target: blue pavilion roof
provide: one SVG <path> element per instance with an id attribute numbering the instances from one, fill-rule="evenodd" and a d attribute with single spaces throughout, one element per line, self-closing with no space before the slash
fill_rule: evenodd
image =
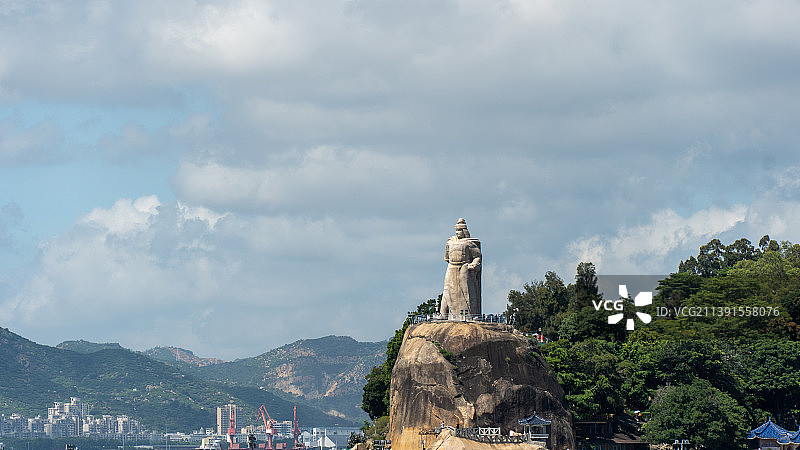
<path id="1" fill-rule="evenodd" d="M 789 435 L 790 432 L 771 421 L 771 418 L 768 418 L 767 422 L 752 430 L 748 434 L 747 439 L 779 439 Z"/>
<path id="2" fill-rule="evenodd" d="M 519 419 L 518 422 L 521 425 L 550 425 L 552 421 L 539 417 L 534 411 L 534 414 L 524 419 Z"/>
<path id="3" fill-rule="evenodd" d="M 793 432 L 789 432 L 784 436 L 777 439 L 778 444 L 800 444 L 800 429 L 797 431 Z"/>

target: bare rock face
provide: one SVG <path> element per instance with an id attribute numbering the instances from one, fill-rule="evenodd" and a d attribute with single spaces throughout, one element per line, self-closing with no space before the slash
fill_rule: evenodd
<path id="1" fill-rule="evenodd" d="M 408 328 L 392 373 L 390 393 L 390 436 L 395 450 L 416 449 L 421 445 L 420 430 L 436 428 L 443 424 L 464 428 L 498 426 L 506 433 L 510 430 L 523 432 L 517 421 L 536 412 L 539 416 L 552 421 L 550 448 L 575 448 L 571 416 L 567 409 L 563 391 L 553 371 L 527 338 L 515 331 L 508 331 L 501 325 L 460 322 L 421 323 Z"/>

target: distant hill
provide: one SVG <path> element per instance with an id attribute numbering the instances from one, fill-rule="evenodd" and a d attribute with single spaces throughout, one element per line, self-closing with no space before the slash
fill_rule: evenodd
<path id="1" fill-rule="evenodd" d="M 105 349 L 89 353 L 82 353 L 38 344 L 15 334 L 7 329 L 0 327 L 0 413 L 8 414 L 16 412 L 29 417 L 44 415 L 53 402 L 78 397 L 92 405 L 91 414 L 124 414 L 136 418 L 151 429 L 175 429 L 188 431 L 194 429 L 214 426 L 216 419 L 216 407 L 232 401 L 243 408 L 240 420 L 255 422 L 258 405 L 267 404 L 273 417 L 279 420 L 291 419 L 293 403 L 264 390 L 248 386 L 230 386 L 204 380 L 141 354 L 120 348 Z M 304 402 L 297 402 L 300 424 L 325 426 L 354 424 L 353 422 L 325 414 Z"/>
<path id="2" fill-rule="evenodd" d="M 303 399 L 329 413 L 355 420 L 362 420 L 367 417 L 360 407 L 365 377 L 372 367 L 381 364 L 385 358 L 386 342 L 360 342 L 345 336 L 328 336 L 322 338 L 300 340 L 254 357 L 225 363 L 199 367 L 191 372 L 203 379 L 239 386 L 257 387 L 268 390 L 278 390 L 295 397 Z"/>
<path id="3" fill-rule="evenodd" d="M 70 341 L 65 341 L 57 345 L 56 348 L 87 354 L 103 350 L 110 349 L 123 350 L 124 348 L 118 343 L 95 343 L 83 340 L 74 340 Z"/>
<path id="4" fill-rule="evenodd" d="M 163 347 L 160 346 L 141 352 L 145 355 L 153 359 L 172 365 L 183 368 L 188 367 L 202 367 L 210 365 L 224 363 L 224 360 L 216 358 L 201 358 L 196 356 L 192 351 L 176 347 L 169 346 Z"/>
<path id="5" fill-rule="evenodd" d="M 159 346 L 139 353 L 141 353 L 153 359 L 159 361 L 178 367 L 183 368 L 202 367 L 207 365 L 223 363 L 224 360 L 216 358 L 201 358 L 196 356 L 192 351 L 176 347 L 168 346 Z M 87 354 L 107 349 L 130 350 L 123 347 L 118 343 L 96 343 L 80 339 L 82 340 L 75 340 L 65 341 L 57 345 L 56 348 Z"/>

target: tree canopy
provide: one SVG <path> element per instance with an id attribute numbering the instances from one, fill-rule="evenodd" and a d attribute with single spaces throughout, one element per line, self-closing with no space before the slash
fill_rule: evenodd
<path id="1" fill-rule="evenodd" d="M 550 341 L 541 346 L 542 353 L 555 371 L 575 420 L 603 420 L 613 414 L 642 412 L 648 421 L 643 428 L 645 438 L 657 443 L 671 443 L 676 439 L 689 439 L 693 444 L 712 449 L 742 448 L 747 427 L 758 425 L 770 416 L 787 428 L 797 428 L 800 416 L 800 245 L 775 241 L 764 235 L 756 247 L 743 238 L 727 245 L 715 238 L 700 248 L 698 254 L 680 262 L 677 271 L 660 280 L 652 304 L 645 310 L 655 317 L 650 323 L 627 332 L 624 321 L 612 326 L 607 322 L 609 312 L 595 306 L 604 299 L 598 291 L 596 268 L 589 261 L 578 264 L 574 282 L 567 284 L 553 271 L 508 293 L 507 314 L 516 328 L 527 333 L 540 333 Z M 368 374 L 361 406 L 374 420 L 388 415 L 391 374 L 409 319 L 387 344 L 386 361 Z M 655 316 L 656 307 L 673 312 L 686 308 L 703 309 L 707 314 Z M 418 315 L 436 312 L 438 302 L 432 298 L 417 307 Z"/>
<path id="2" fill-rule="evenodd" d="M 741 447 L 744 443 L 747 429 L 745 408 L 729 395 L 713 386 L 705 379 L 697 378 L 686 384 L 662 386 L 657 390 L 650 409 L 652 417 L 643 427 L 645 437 L 653 441 L 669 443 L 678 437 L 688 439 L 695 447 L 706 448 L 712 450 L 725 450 L 734 447 Z"/>
<path id="3" fill-rule="evenodd" d="M 727 245 L 715 238 L 700 248 L 698 254 L 680 263 L 677 271 L 660 281 L 649 312 L 655 320 L 628 333 L 623 323 L 608 325 L 608 311 L 592 307 L 603 295 L 598 293 L 595 267 L 586 261 L 577 266 L 574 283 L 566 285 L 556 273 L 546 272 L 544 280 L 526 283 L 521 290 L 508 293 L 508 313 L 517 329 L 526 332 L 541 332 L 551 341 L 542 345 L 542 352 L 559 377 L 575 420 L 602 420 L 612 414 L 641 412 L 650 420 L 644 428 L 646 438 L 655 442 L 670 443 L 683 437 L 707 448 L 740 448 L 747 428 L 759 424 L 771 416 L 787 428 L 797 428 L 800 413 L 800 245 L 772 240 L 765 235 L 756 246 L 744 238 Z M 702 309 L 704 314 L 676 315 L 680 308 Z M 672 314 L 655 318 L 656 308 L 666 308 Z"/>

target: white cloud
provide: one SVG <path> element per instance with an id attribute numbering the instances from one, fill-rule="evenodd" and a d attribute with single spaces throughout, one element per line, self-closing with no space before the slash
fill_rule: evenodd
<path id="1" fill-rule="evenodd" d="M 22 2 L 0 7 L 0 204 L 15 202 L 27 211 L 49 211 L 44 221 L 71 224 L 59 233 L 47 229 L 31 272 L 6 288 L 9 319 L 37 336 L 125 340 L 130 346 L 177 344 L 218 355 L 250 356 L 267 344 L 209 343 L 218 323 L 232 323 L 264 333 L 257 341 L 280 343 L 309 336 L 309 330 L 385 338 L 409 308 L 440 291 L 442 279 L 441 245 L 460 215 L 485 245 L 485 304 L 502 309 L 506 291 L 554 269 L 569 282 L 578 259 L 593 260 L 601 271 L 667 272 L 712 237 L 757 237 L 766 232 L 779 239 L 798 239 L 792 226 L 800 218 L 797 187 L 799 94 L 800 7 L 792 1 L 636 4 L 614 1 L 599 4 L 564 1 L 333 1 L 313 4 L 293 1 L 141 1 L 133 2 Z M 123 173 L 115 187 L 86 185 L 109 174 Z M 66 197 L 72 186 L 83 186 L 80 206 Z M 44 208 L 42 199 L 62 199 L 61 208 Z M 34 313 L 50 328 L 36 328 Z"/>
<path id="2" fill-rule="evenodd" d="M 282 155 L 263 168 L 227 166 L 217 162 L 182 162 L 172 182 L 180 196 L 194 203 L 208 205 L 218 209 L 257 210 L 272 211 L 278 209 L 312 211 L 316 215 L 353 208 L 371 208 L 375 210 L 385 210 L 399 207 L 405 209 L 410 201 L 428 192 L 436 177 L 429 161 L 419 157 L 387 155 L 367 150 L 347 150 L 328 147 L 318 147 L 302 153 L 293 153 Z"/>
<path id="3" fill-rule="evenodd" d="M 598 269 L 598 273 L 609 274 L 645 274 L 667 270 L 674 271 L 677 267 L 669 267 L 675 264 L 676 249 L 688 257 L 700 246 L 715 236 L 728 232 L 746 220 L 748 209 L 746 205 L 736 205 L 727 209 L 714 207 L 696 212 L 685 219 L 670 209 L 653 213 L 648 223 L 633 227 L 621 227 L 615 236 L 603 236 L 597 235 L 573 241 L 567 246 L 576 262 L 585 261 L 593 262 Z"/>
<path id="4" fill-rule="evenodd" d="M 776 196 L 784 198 L 789 197 L 789 198 L 798 196 L 800 193 L 800 166 L 790 166 L 778 171 L 774 175 L 775 184 L 771 192 Z"/>
<path id="5" fill-rule="evenodd" d="M 416 276 L 419 254 L 425 254 L 417 235 L 391 235 L 392 225 L 371 219 L 344 223 L 331 219 L 315 220 L 275 216 L 249 216 L 216 213 L 206 208 L 160 202 L 154 195 L 132 200 L 120 199 L 110 209 L 96 208 L 62 234 L 42 243 L 35 271 L 17 293 L 0 303 L 0 321 L 50 344 L 76 337 L 106 341 L 113 340 L 138 349 L 167 344 L 186 346 L 203 353 L 231 358 L 248 356 L 268 349 L 270 341 L 278 345 L 300 337 L 296 328 L 316 330 L 311 334 L 350 333 L 361 339 L 383 340 L 386 329 L 394 329 L 396 319 L 419 302 L 420 279 Z M 221 323 L 247 329 L 252 339 L 243 343 L 239 337 L 217 333 Z M 358 326 L 336 319 L 356 313 L 371 320 Z M 426 297 L 435 296 L 440 279 L 437 273 Z"/>
<path id="6" fill-rule="evenodd" d="M 509 269 L 500 266 L 496 263 L 489 263 L 482 266 L 482 306 L 485 313 L 499 313 L 505 311 L 507 304 L 508 292 L 512 289 L 519 289 L 523 283 L 530 280 L 522 278 L 519 274 L 509 271 Z"/>
<path id="7" fill-rule="evenodd" d="M 148 30 L 151 39 L 147 44 L 147 52 L 155 65 L 188 74 L 200 71 L 221 71 L 239 74 L 257 70 L 280 67 L 301 59 L 304 52 L 303 42 L 305 37 L 287 15 L 275 10 L 274 6 L 264 2 L 241 1 L 233 3 L 196 5 L 191 4 L 165 10 L 156 19 L 149 23 Z"/>
<path id="8" fill-rule="evenodd" d="M 800 243 L 800 236 L 798 236 L 796 224 L 800 222 L 800 198 L 795 194 L 791 199 L 781 196 L 770 195 L 757 198 L 749 209 L 747 221 L 747 235 L 752 236 L 755 243 L 762 236 L 766 234 L 770 235 L 772 239 L 783 240 L 789 240 L 795 243 Z"/>
<path id="9" fill-rule="evenodd" d="M 189 220 L 198 220 L 207 222 L 209 228 L 213 230 L 214 227 L 219 220 L 227 216 L 229 214 L 219 214 L 205 207 L 191 206 L 184 204 L 179 201 L 177 207 L 180 213 L 179 222 L 179 226 Z"/>
<path id="10" fill-rule="evenodd" d="M 117 201 L 111 209 L 96 208 L 82 219 L 80 223 L 97 225 L 102 228 L 110 234 L 123 235 L 147 229 L 153 217 L 158 215 L 158 209 L 161 204 L 156 196 L 152 195 L 151 196 L 141 197 L 132 202 L 130 199 L 122 199 Z"/>

